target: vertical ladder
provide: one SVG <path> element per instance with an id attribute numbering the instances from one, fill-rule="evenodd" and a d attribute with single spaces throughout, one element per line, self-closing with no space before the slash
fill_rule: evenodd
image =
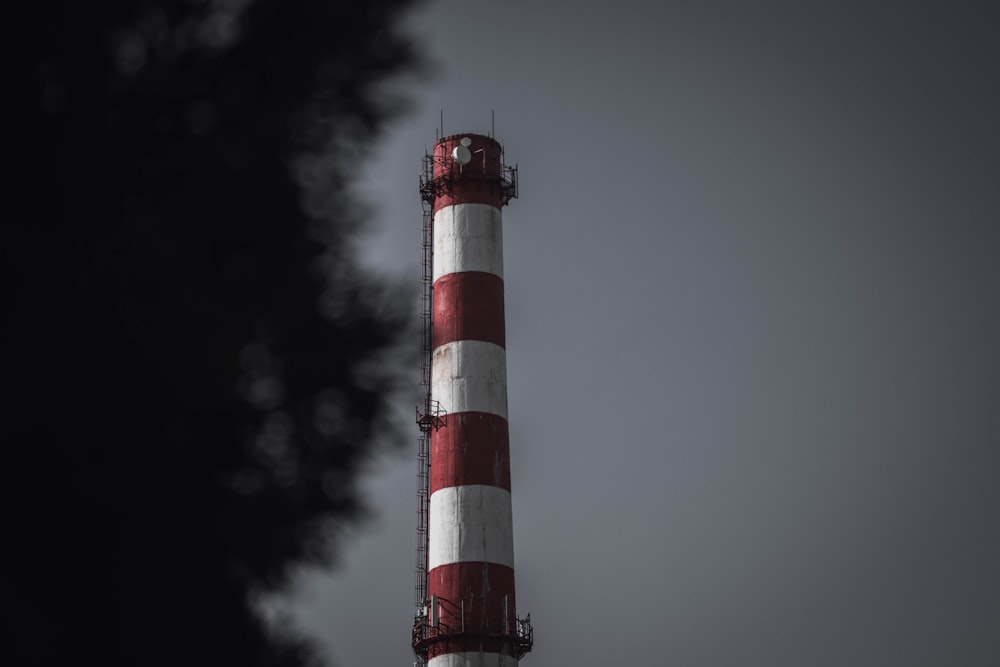
<path id="1" fill-rule="evenodd" d="M 427 597 L 428 532 L 429 496 L 429 471 L 430 467 L 429 450 L 430 430 L 435 427 L 436 410 L 432 404 L 431 388 L 433 270 L 432 214 L 430 204 L 425 200 L 423 206 L 421 276 L 421 316 L 420 383 L 425 389 L 424 406 L 417 408 L 417 421 L 421 434 L 418 440 L 417 463 L 417 510 L 415 588 L 415 603 L 418 607 L 424 605 Z"/>

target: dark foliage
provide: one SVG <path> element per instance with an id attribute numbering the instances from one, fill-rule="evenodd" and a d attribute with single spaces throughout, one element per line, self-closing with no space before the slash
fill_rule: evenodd
<path id="1" fill-rule="evenodd" d="M 262 624 L 253 611 L 254 596 L 281 588 L 297 565 L 330 562 L 338 526 L 363 514 L 353 482 L 370 449 L 394 375 L 379 363 L 407 324 L 406 300 L 398 290 L 359 274 L 347 245 L 359 219 L 346 190 L 360 152 L 399 107 L 380 87 L 388 77 L 414 67 L 414 51 L 397 26 L 409 0 L 348 3 L 326 0 L 148 1 L 22 3 L 7 16 L 8 31 L 24 31 L 18 43 L 13 166 L 17 173 L 1 245 L 9 295 L 5 312 L 8 394 L 4 436 L 10 566 L 5 600 L 8 641 L 0 663 L 15 665 L 77 664 L 95 658 L 133 665 L 300 665 L 313 660 L 307 643 Z"/>

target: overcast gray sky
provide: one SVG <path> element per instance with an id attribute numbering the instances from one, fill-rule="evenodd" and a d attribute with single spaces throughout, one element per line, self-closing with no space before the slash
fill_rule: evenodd
<path id="1" fill-rule="evenodd" d="M 417 179 L 422 153 L 433 144 L 441 108 L 446 133 L 487 132 L 495 108 L 496 134 L 520 169 L 520 196 L 504 212 L 508 379 L 518 604 L 535 622 L 536 646 L 525 665 L 586 667 L 613 664 L 790 667 L 1000 665 L 1000 12 L 995 2 L 553 2 L 441 0 L 416 10 L 411 24 L 439 75 L 412 87 L 416 106 L 373 151 L 360 191 L 374 204 L 373 234 L 364 248 L 371 266 L 418 281 L 420 214 Z M 293 606 L 298 621 L 340 666 L 411 664 L 416 427 L 396 455 L 380 459 L 365 485 L 377 519 L 364 526 L 336 571 L 304 575 Z M 400 410 L 408 418 L 414 401 L 404 396 Z"/>

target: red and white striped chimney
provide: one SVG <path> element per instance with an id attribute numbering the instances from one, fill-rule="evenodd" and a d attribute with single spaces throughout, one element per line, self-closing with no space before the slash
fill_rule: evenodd
<path id="1" fill-rule="evenodd" d="M 431 432 L 427 564 L 427 603 L 414 631 L 414 649 L 430 667 L 513 667 L 532 644 L 530 621 L 517 618 L 515 606 L 514 560 L 508 430 L 501 209 L 516 193 L 515 169 L 504 165 L 502 146 L 490 136 L 468 134 L 443 137 L 435 145 L 430 176 L 426 176 L 421 189 L 432 210 L 433 260 L 433 293 L 431 395 L 445 416 L 444 426 Z"/>

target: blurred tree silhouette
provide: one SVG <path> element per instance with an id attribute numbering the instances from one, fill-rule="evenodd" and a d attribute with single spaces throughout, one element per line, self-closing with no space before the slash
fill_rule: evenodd
<path id="1" fill-rule="evenodd" d="M 67 664 L 89 654 L 133 665 L 303 665 L 316 660 L 308 644 L 287 631 L 267 627 L 254 613 L 254 596 L 279 589 L 298 565 L 330 562 L 338 526 L 363 514 L 353 482 L 383 419 L 384 400 L 395 379 L 385 360 L 408 322 L 406 294 L 359 272 L 348 245 L 361 217 L 347 190 L 362 150 L 402 105 L 383 89 L 390 76 L 416 71 L 418 58 L 398 23 L 411 0 L 373 0 L 363 3 L 310 0 L 114 0 L 100 3 L 19 3 L 7 25 L 26 34 L 19 52 L 13 168 L 18 172 L 2 246 L 10 291 L 4 333 L 9 360 L 6 440 L 11 544 L 5 622 L 12 638 L 0 663 L 15 665 Z"/>

